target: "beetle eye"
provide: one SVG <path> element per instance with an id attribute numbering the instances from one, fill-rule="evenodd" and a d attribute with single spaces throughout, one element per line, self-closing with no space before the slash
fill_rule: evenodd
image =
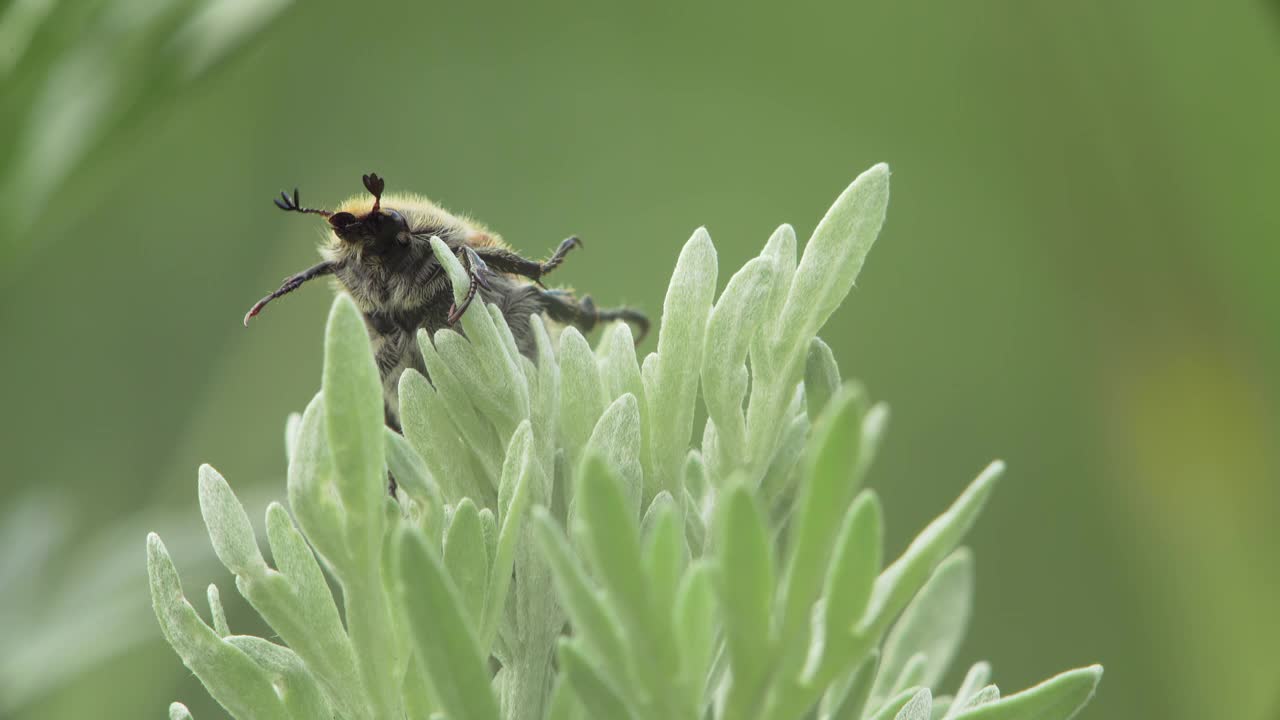
<path id="1" fill-rule="evenodd" d="M 348 212 L 340 212 L 333 215 L 329 218 L 330 225 L 335 229 L 343 229 L 357 222 L 357 218 L 352 214 Z"/>

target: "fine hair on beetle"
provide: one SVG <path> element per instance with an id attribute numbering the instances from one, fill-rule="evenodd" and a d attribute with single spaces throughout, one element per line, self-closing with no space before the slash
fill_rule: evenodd
<path id="1" fill-rule="evenodd" d="M 569 290 L 547 288 L 541 281 L 581 244 L 577 237 L 565 238 L 546 261 L 531 260 L 517 253 L 495 233 L 473 219 L 451 213 L 425 197 L 411 194 L 385 194 L 385 180 L 372 172 L 362 177 L 367 195 L 352 197 L 333 211 L 302 206 L 297 189 L 274 200 L 276 206 L 287 212 L 317 215 L 328 221 L 328 240 L 321 248 L 322 262 L 284 279 L 282 286 L 253 305 L 244 318 L 245 326 L 270 303 L 313 279 L 332 275 L 364 315 L 382 382 L 387 424 L 399 431 L 397 384 L 402 373 L 410 367 L 428 375 L 414 336 L 423 328 L 432 337 L 438 329 L 454 326 L 477 298 L 500 309 L 522 354 L 533 359 L 536 349 L 529 316 L 536 314 L 587 333 L 602 322 L 623 321 L 634 327 L 637 344 L 648 333 L 649 319 L 639 311 L 628 308 L 598 308 L 588 294 L 578 297 Z M 456 304 L 450 279 L 434 254 L 429 240 L 437 236 L 459 259 L 467 273 L 469 283 L 462 304 Z"/>

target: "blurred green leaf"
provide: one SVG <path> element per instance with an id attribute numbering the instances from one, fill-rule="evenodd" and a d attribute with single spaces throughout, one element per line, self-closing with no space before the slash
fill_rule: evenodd
<path id="1" fill-rule="evenodd" d="M 973 588 L 973 557 L 966 549 L 959 549 L 940 564 L 933 575 L 903 612 L 884 642 L 882 649 L 883 662 L 872 697 L 884 697 L 899 689 L 913 685 L 936 687 L 959 647 L 971 612 Z M 901 678 L 909 661 L 917 656 L 921 657 L 919 676 L 904 686 Z"/>
<path id="2" fill-rule="evenodd" d="M 1092 697 L 1102 676 L 1102 667 L 1095 665 L 1062 673 L 1036 686 L 1020 692 L 960 713 L 956 716 L 957 720 L 1068 720 L 1076 715 Z"/>
<path id="3" fill-rule="evenodd" d="M 416 531 L 405 531 L 399 539 L 400 602 L 407 612 L 417 656 L 424 664 L 431 678 L 433 688 L 449 716 L 461 720 L 496 720 L 500 717 L 496 700 L 489 686 L 489 674 L 484 657 L 478 654 L 479 644 L 458 594 L 444 569 L 423 538 Z"/>
<path id="4" fill-rule="evenodd" d="M 721 529 L 717 544 L 720 563 L 717 575 L 721 608 L 724 613 L 726 644 L 734 674 L 726 712 L 733 717 L 746 717 L 760 700 L 765 689 L 764 676 L 775 649 L 772 630 L 773 598 L 775 590 L 773 551 L 763 519 L 751 494 L 740 482 L 727 488 L 720 504 L 722 511 L 717 523 Z"/>

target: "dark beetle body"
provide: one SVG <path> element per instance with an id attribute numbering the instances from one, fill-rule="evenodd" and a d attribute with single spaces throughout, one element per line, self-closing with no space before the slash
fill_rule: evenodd
<path id="1" fill-rule="evenodd" d="M 469 218 L 454 215 L 422 196 L 383 195 L 384 182 L 374 174 L 363 178 L 371 196 L 354 197 L 334 212 L 300 207 L 296 190 L 275 203 L 282 209 L 325 216 L 330 228 L 328 243 L 321 249 L 325 261 L 285 280 L 284 286 L 255 305 L 244 318 L 246 323 L 270 301 L 293 290 L 310 279 L 331 274 L 363 312 L 382 380 L 388 424 L 398 429 L 398 381 L 404 370 L 411 367 L 427 375 L 416 341 L 419 328 L 430 334 L 455 324 L 477 294 L 484 303 L 496 305 L 506 319 L 521 353 L 533 358 L 534 342 L 530 327 L 530 315 L 536 314 L 589 331 L 601 321 L 623 320 L 637 326 L 637 343 L 648 330 L 648 319 L 631 309 L 599 310 L 587 295 L 579 300 L 567 291 L 544 289 L 540 278 L 558 266 L 568 252 L 581 244 L 574 237 L 564 241 L 546 262 L 531 261 L 512 251 L 496 234 Z M 466 301 L 457 308 L 449 279 L 431 249 L 430 238 L 435 236 L 455 252 L 471 277 Z"/>

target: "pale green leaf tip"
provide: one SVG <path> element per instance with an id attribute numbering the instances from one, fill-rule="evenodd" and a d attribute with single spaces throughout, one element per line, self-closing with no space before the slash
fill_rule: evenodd
<path id="1" fill-rule="evenodd" d="M 161 556 L 167 557 L 167 551 L 159 535 L 155 531 L 147 533 L 146 544 L 149 562 Z"/>
<path id="2" fill-rule="evenodd" d="M 436 259 L 444 268 L 452 286 L 455 302 L 462 302 L 467 294 L 469 286 L 469 278 L 465 269 L 452 250 L 437 236 L 432 236 L 430 240 L 431 246 Z"/>
<path id="3" fill-rule="evenodd" d="M 193 717 L 187 707 L 183 704 L 179 702 L 173 702 L 169 707 L 169 714 L 170 720 L 193 720 Z"/>
<path id="4" fill-rule="evenodd" d="M 351 297 L 345 293 L 340 293 L 335 296 L 326 324 L 326 338 L 333 333 L 340 323 L 346 323 L 354 319 L 362 322 L 359 311 Z"/>
<path id="5" fill-rule="evenodd" d="M 227 482 L 211 465 L 204 464 L 199 467 L 198 480 L 198 493 L 200 509 L 218 558 L 231 570 L 237 574 L 248 574 L 266 567 L 247 514 Z"/>

